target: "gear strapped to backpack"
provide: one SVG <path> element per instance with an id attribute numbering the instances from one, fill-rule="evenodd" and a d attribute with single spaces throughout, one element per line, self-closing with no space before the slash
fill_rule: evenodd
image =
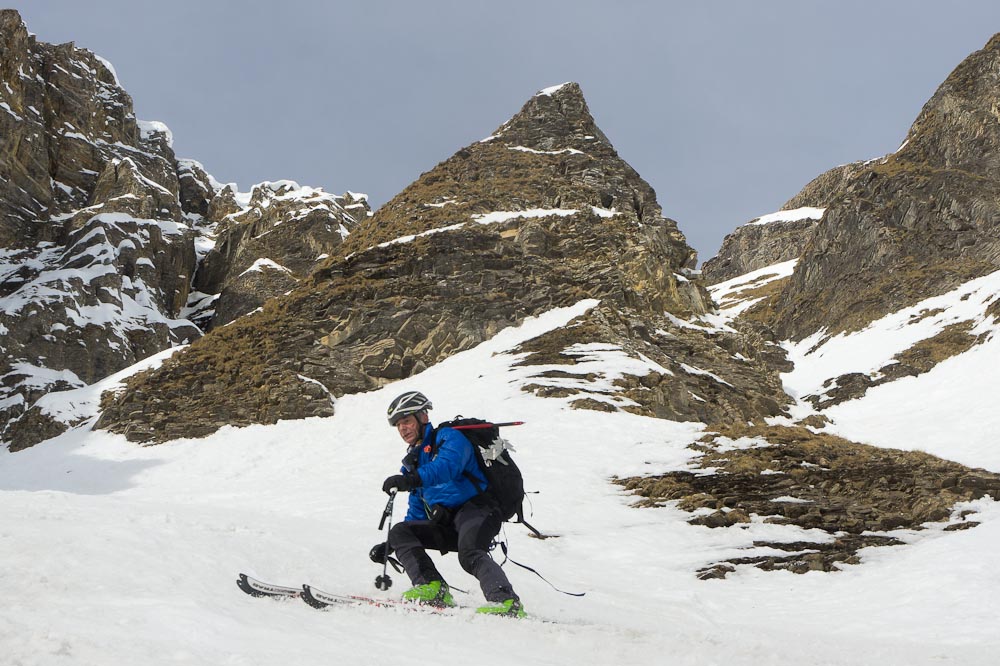
<path id="1" fill-rule="evenodd" d="M 524 520 L 523 514 L 524 484 L 521 472 L 509 452 L 514 450 L 508 441 L 500 437 L 498 426 L 490 422 L 474 418 L 463 418 L 459 416 L 452 420 L 440 424 L 434 432 L 435 440 L 437 431 L 443 428 L 452 428 L 458 430 L 472 443 L 478 465 L 487 481 L 487 488 L 483 489 L 479 480 L 467 473 L 466 477 L 473 483 L 479 493 L 488 493 L 498 502 L 504 520 L 523 524 L 538 537 L 543 538 L 542 534 Z"/>

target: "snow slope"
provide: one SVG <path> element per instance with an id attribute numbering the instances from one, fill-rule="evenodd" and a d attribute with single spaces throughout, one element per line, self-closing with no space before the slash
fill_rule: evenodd
<path id="1" fill-rule="evenodd" d="M 1000 391 L 1000 325 L 985 310 L 1000 299 L 1000 271 L 968 282 L 941 296 L 932 297 L 871 323 L 862 331 L 827 337 L 821 332 L 800 342 L 785 344 L 796 369 L 782 377 L 786 389 L 793 397 L 823 393 L 825 382 L 848 372 L 860 372 L 877 379 L 881 369 L 895 362 L 892 357 L 956 324 L 968 324 L 971 335 L 983 341 L 963 353 L 944 360 L 925 374 L 901 379 L 868 389 L 864 397 L 831 407 L 823 412 L 833 423 L 829 430 L 850 439 L 896 449 L 920 450 L 968 465 L 1000 472 L 1000 411 L 995 408 Z"/>
<path id="2" fill-rule="evenodd" d="M 901 535 L 913 545 L 863 551 L 864 563 L 835 574 L 798 575 L 747 568 L 723 580 L 698 581 L 693 571 L 708 563 L 737 555 L 765 534 L 772 540 L 789 528 L 755 522 L 742 529 L 714 529 L 686 524 L 687 515 L 673 507 L 637 510 L 609 477 L 687 468 L 702 426 L 614 413 L 569 410 L 565 400 L 538 398 L 520 390 L 532 369 L 513 366 L 512 346 L 579 315 L 592 301 L 545 314 L 401 383 L 338 400 L 336 417 L 220 431 L 207 438 L 142 448 L 107 433 L 79 429 L 15 455 L 0 451 L 0 591 L 0 662 L 13 665 L 256 664 L 456 663 L 573 664 L 994 664 L 1000 643 L 995 630 L 1000 608 L 1000 570 L 991 564 L 1000 545 L 1000 504 L 979 501 L 981 527 L 949 534 L 937 529 Z M 372 608 L 317 611 L 299 602 L 247 598 L 233 584 L 239 570 L 279 584 L 311 583 L 329 591 L 397 595 L 406 587 L 400 574 L 388 594 L 375 591 L 372 581 L 382 570 L 366 559 L 387 497 L 379 491 L 383 478 L 396 471 L 404 445 L 382 419 L 387 401 L 406 388 L 420 388 L 433 398 L 437 422 L 461 414 L 527 422 L 507 432 L 531 490 L 532 524 L 559 537 L 537 541 L 516 525 L 507 528 L 512 557 L 539 570 L 560 588 L 588 593 L 581 599 L 558 594 L 529 572 L 508 565 L 509 575 L 532 615 L 555 622 L 517 621 L 471 615 L 425 616 Z M 472 592 L 456 596 L 460 604 L 474 607 L 482 596 L 451 555 L 436 558 L 449 582 Z"/>

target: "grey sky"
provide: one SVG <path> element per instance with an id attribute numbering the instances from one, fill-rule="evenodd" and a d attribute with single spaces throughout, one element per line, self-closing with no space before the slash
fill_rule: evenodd
<path id="1" fill-rule="evenodd" d="M 752 218 L 776 210 L 814 176 L 838 164 L 895 151 L 921 107 L 952 69 L 1000 29 L 1000 1 L 860 0 L 674 1 L 508 0 L 503 2 L 387 0 L 246 2 L 215 0 L 174 0 L 154 3 L 131 0 L 32 0 L 17 6 L 30 30 L 49 43 L 72 41 L 112 61 L 142 120 L 162 120 L 173 130 L 177 155 L 198 160 L 221 182 L 237 182 L 244 191 L 255 182 L 286 178 L 334 192 L 365 191 L 376 208 L 457 149 L 488 135 L 540 88 L 570 80 L 580 82 L 596 120 L 622 156 L 656 189 L 659 201 L 704 260 L 715 254 L 725 234 Z"/>

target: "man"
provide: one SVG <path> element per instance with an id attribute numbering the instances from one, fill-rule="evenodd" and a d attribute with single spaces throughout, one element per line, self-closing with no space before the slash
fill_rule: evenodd
<path id="1" fill-rule="evenodd" d="M 435 430 L 429 421 L 428 412 L 432 407 L 431 402 L 419 391 L 407 391 L 392 401 L 387 412 L 388 420 L 408 446 L 401 473 L 388 477 L 383 484 L 383 492 L 409 491 L 408 511 L 404 521 L 393 526 L 388 537 L 388 553 L 384 543 L 374 546 L 369 556 L 374 562 L 383 563 L 388 555 L 394 551 L 414 586 L 403 594 L 404 600 L 440 606 L 453 606 L 454 602 L 447 584 L 426 552 L 427 548 L 457 552 L 462 568 L 477 578 L 488 603 L 476 610 L 481 613 L 523 617 L 525 613 L 504 572 L 488 553 L 489 547 L 503 524 L 499 506 L 487 491 L 487 481 L 479 467 L 472 444 L 460 431 L 450 428 Z"/>

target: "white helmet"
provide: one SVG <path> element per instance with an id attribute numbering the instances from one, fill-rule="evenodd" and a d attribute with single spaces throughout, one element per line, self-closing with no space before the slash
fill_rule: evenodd
<path id="1" fill-rule="evenodd" d="M 418 391 L 408 391 L 395 398 L 390 404 L 387 410 L 387 415 L 388 421 L 391 426 L 395 426 L 403 417 L 432 409 L 432 403 L 425 395 Z"/>

